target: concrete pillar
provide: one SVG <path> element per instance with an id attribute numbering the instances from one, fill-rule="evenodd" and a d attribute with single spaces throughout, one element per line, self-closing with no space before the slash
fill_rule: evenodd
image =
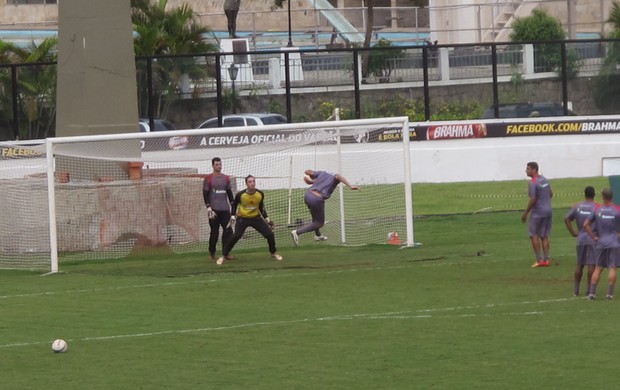
<path id="1" fill-rule="evenodd" d="M 526 44 L 525 46 L 524 44 L 523 58 L 524 74 L 526 75 L 530 75 L 534 74 L 534 46 L 531 44 Z"/>
<path id="2" fill-rule="evenodd" d="M 269 84 L 270 88 L 277 89 L 282 88 L 281 82 L 283 78 L 281 73 L 280 60 L 277 58 L 269 58 Z"/>
<path id="3" fill-rule="evenodd" d="M 138 132 L 138 115 L 135 60 L 129 0 L 63 0 L 58 2 L 59 12 L 59 26 L 57 98 L 57 113 L 56 132 L 57 136 L 68 136 Z"/>
<path id="4" fill-rule="evenodd" d="M 449 48 L 441 47 L 439 49 L 439 63 L 441 78 L 442 82 L 443 81 L 451 80 L 450 79 L 449 52 L 448 49 Z"/>

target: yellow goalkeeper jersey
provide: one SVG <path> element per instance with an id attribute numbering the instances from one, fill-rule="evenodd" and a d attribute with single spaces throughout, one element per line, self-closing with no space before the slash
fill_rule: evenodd
<path id="1" fill-rule="evenodd" d="M 265 210 L 263 201 L 264 197 L 264 193 L 260 190 L 256 189 L 254 193 L 251 194 L 247 193 L 247 189 L 244 189 L 236 194 L 236 195 L 231 208 L 232 214 L 244 218 L 255 218 L 262 214 L 264 218 L 267 218 L 267 214 Z"/>

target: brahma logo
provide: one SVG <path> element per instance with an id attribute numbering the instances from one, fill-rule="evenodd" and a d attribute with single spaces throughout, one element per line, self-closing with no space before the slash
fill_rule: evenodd
<path id="1" fill-rule="evenodd" d="M 182 136 L 178 137 L 173 137 L 169 139 L 168 145 L 170 149 L 174 150 L 183 149 L 187 148 L 187 147 L 189 143 L 189 137 L 187 136 Z"/>
<path id="2" fill-rule="evenodd" d="M 429 126 L 426 135 L 427 140 L 455 139 L 470 138 L 481 138 L 487 136 L 487 129 L 485 124 L 481 123 L 469 123 L 467 124 L 453 124 L 445 125 Z"/>

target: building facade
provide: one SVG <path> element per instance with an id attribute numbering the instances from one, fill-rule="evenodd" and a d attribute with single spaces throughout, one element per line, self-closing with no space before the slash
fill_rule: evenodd
<path id="1" fill-rule="evenodd" d="M 606 34 L 611 28 L 606 24 L 613 0 L 535 0 L 529 1 L 483 0 L 429 0 L 429 7 L 415 7 L 410 0 L 374 0 L 374 12 L 373 31 L 408 32 L 430 32 L 431 40 L 444 44 L 509 41 L 512 23 L 516 18 L 529 16 L 534 8 L 542 9 L 562 22 L 569 38 L 577 38 L 589 34 L 594 38 Z M 326 16 L 330 13 L 340 12 L 354 29 L 363 33 L 368 23 L 365 0 L 291 0 L 291 29 L 296 32 L 328 33 L 335 29 Z M 0 30 L 21 30 L 58 29 L 58 9 L 57 0 L 0 0 Z M 288 12 L 286 1 L 284 9 L 274 9 L 268 1 L 242 0 L 236 30 L 259 36 L 265 36 L 275 32 L 284 32 L 288 30 Z M 223 0 L 168 0 L 168 7 L 177 7 L 186 3 L 194 10 L 200 23 L 216 31 L 227 31 L 223 8 Z"/>

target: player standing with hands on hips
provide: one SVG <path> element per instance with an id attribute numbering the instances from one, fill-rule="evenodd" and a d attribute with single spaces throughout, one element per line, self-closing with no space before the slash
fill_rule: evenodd
<path id="1" fill-rule="evenodd" d="M 312 222 L 291 232 L 292 239 L 295 245 L 299 245 L 299 235 L 309 232 L 314 231 L 316 235 L 315 240 L 323 240 L 319 230 L 325 223 L 325 200 L 329 199 L 338 184 L 342 183 L 352 190 L 359 190 L 359 187 L 351 185 L 342 175 L 324 171 L 305 170 L 305 175 L 309 176 L 311 180 L 311 186 L 306 192 L 304 196 L 304 201 L 310 211 L 312 218 Z"/>
<path id="2" fill-rule="evenodd" d="M 212 162 L 213 172 L 204 179 L 203 186 L 203 196 L 206 207 L 210 225 L 209 252 L 211 259 L 215 261 L 216 246 L 218 241 L 220 226 L 223 229 L 222 238 L 223 245 L 229 240 L 232 235 L 232 229 L 228 226 L 231 216 L 230 205 L 234 198 L 231 187 L 230 176 L 221 173 L 222 167 L 222 162 L 220 157 L 213 157 Z M 227 256 L 227 260 L 232 260 L 233 256 Z"/>
<path id="3" fill-rule="evenodd" d="M 231 227 L 236 226 L 233 234 L 230 240 L 224 242 L 222 256 L 216 261 L 217 265 L 222 265 L 227 258 L 229 253 L 248 227 L 252 227 L 262 235 L 267 240 L 271 257 L 280 262 L 283 258 L 277 252 L 275 240 L 275 236 L 272 230 L 273 225 L 270 220 L 264 207 L 264 193 L 256 188 L 256 182 L 254 176 L 250 175 L 245 178 L 247 188 L 237 193 L 231 206 L 232 216 L 230 222 Z"/>
<path id="4" fill-rule="evenodd" d="M 552 221 L 552 214 L 551 199 L 553 195 L 550 183 L 545 177 L 539 174 L 539 165 L 535 162 L 528 162 L 526 168 L 526 173 L 531 179 L 528 185 L 528 194 L 529 200 L 521 219 L 524 224 L 527 221 L 528 215 L 531 211 L 528 227 L 528 232 L 536 258 L 536 262 L 531 267 L 547 267 L 550 265 L 549 248 L 549 236 L 551 231 Z"/>

